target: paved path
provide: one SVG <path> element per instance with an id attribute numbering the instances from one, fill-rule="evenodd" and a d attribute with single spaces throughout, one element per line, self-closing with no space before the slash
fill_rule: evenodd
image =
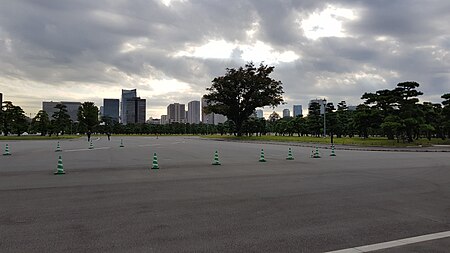
<path id="1" fill-rule="evenodd" d="M 323 252 L 351 248 L 441 232 L 450 230 L 450 154 L 442 152 L 369 152 L 336 149 L 337 157 L 329 157 L 329 150 L 321 150 L 322 159 L 309 158 L 312 148 L 293 147 L 294 161 L 285 160 L 288 147 L 281 145 L 210 141 L 180 137 L 150 138 L 124 137 L 124 148 L 120 148 L 120 139 L 114 138 L 109 142 L 104 138 L 94 141 L 94 149 L 88 149 L 88 143 L 83 139 L 61 141 L 62 153 L 53 152 L 57 144 L 53 141 L 27 141 L 10 143 L 12 156 L 0 158 L 0 252 Z M 449 252 L 450 240 L 442 239 L 413 244 L 398 248 L 385 249 L 381 252 Z M 53 176 L 59 155 L 63 156 L 65 175 Z M 154 151 L 158 154 L 160 170 L 150 170 Z M 211 166 L 215 149 L 219 151 L 221 166 Z M 261 147 L 265 152 L 267 163 L 258 163 Z"/>

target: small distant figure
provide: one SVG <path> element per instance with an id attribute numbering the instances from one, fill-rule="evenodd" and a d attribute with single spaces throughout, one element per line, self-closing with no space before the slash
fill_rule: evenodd
<path id="1" fill-rule="evenodd" d="M 111 133 L 109 132 L 105 133 L 107 134 L 108 140 L 109 141 L 110 141 Z"/>
<path id="2" fill-rule="evenodd" d="M 89 143 L 91 139 L 91 133 L 89 129 L 87 133 L 88 141 Z"/>

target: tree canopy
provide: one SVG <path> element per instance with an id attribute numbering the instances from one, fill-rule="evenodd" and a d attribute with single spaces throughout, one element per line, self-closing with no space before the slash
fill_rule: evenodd
<path id="1" fill-rule="evenodd" d="M 98 109 L 94 104 L 93 102 L 84 102 L 79 108 L 77 116 L 81 126 L 81 128 L 85 128 L 88 131 L 93 131 L 95 126 L 99 125 L 98 114 Z"/>
<path id="2" fill-rule="evenodd" d="M 234 122 L 237 135 L 242 135 L 242 128 L 243 124 L 253 113 L 255 109 L 259 107 L 270 106 L 275 107 L 284 102 L 282 95 L 284 92 L 282 86 L 282 82 L 273 79 L 268 76 L 273 72 L 274 67 L 261 64 L 256 68 L 253 63 L 248 63 L 244 66 L 237 69 L 227 67 L 225 76 L 220 76 L 213 79 L 211 88 L 207 88 L 208 94 L 203 97 L 210 102 L 205 109 L 209 112 L 225 115 L 230 120 Z"/>

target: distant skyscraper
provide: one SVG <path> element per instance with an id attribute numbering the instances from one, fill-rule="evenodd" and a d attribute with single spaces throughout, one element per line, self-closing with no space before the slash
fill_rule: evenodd
<path id="1" fill-rule="evenodd" d="M 326 100 L 322 99 L 312 99 L 314 100 L 310 100 L 309 106 L 313 103 L 318 103 L 320 106 L 320 114 L 324 114 L 325 104 L 326 104 Z"/>
<path id="2" fill-rule="evenodd" d="M 163 125 L 168 124 L 168 116 L 166 115 L 161 115 L 160 124 Z"/>
<path id="3" fill-rule="evenodd" d="M 136 89 L 128 90 L 126 90 L 122 89 L 121 103 L 120 114 L 120 122 L 124 123 L 122 124 L 128 124 L 126 123 L 130 121 L 127 120 L 127 111 L 131 111 L 132 110 L 127 110 L 127 100 L 130 99 L 137 97 L 137 94 Z M 145 119 L 144 120 L 145 122 Z"/>
<path id="4" fill-rule="evenodd" d="M 220 123 L 225 123 L 223 122 L 227 121 L 227 117 L 223 115 L 214 113 L 206 114 L 204 111 L 204 107 L 206 107 L 209 103 L 208 99 L 202 98 L 202 122 L 206 124 L 212 124 L 217 125 Z"/>
<path id="5" fill-rule="evenodd" d="M 77 117 L 78 113 L 78 110 L 81 105 L 81 102 L 69 102 L 65 101 L 57 102 L 44 102 L 46 101 L 42 102 L 42 110 L 44 110 L 48 115 L 50 120 L 51 118 L 52 120 L 52 115 L 59 110 L 54 107 L 58 104 L 62 104 L 65 105 L 67 110 L 67 114 L 69 115 L 71 120 L 75 122 L 79 118 Z"/>
<path id="6" fill-rule="evenodd" d="M 169 122 L 170 123 L 176 122 L 181 123 L 185 123 L 186 121 L 186 117 L 185 119 L 186 114 L 185 110 L 185 106 L 184 104 L 174 103 L 175 104 L 170 104 L 167 108 L 167 114 Z"/>
<path id="7" fill-rule="evenodd" d="M 300 115 L 303 115 L 302 110 L 302 105 L 293 105 L 293 117 L 296 117 Z"/>
<path id="8" fill-rule="evenodd" d="M 119 99 L 106 99 L 106 97 L 103 101 L 103 114 L 101 114 L 105 117 L 110 117 L 113 121 L 118 122 L 119 122 Z"/>
<path id="9" fill-rule="evenodd" d="M 262 114 L 264 114 L 262 109 L 257 109 L 256 112 L 256 117 L 259 118 L 264 118 L 264 115 Z"/>
<path id="10" fill-rule="evenodd" d="M 290 117 L 290 110 L 288 109 L 284 109 L 283 112 L 283 118 L 288 117 Z"/>
<path id="11" fill-rule="evenodd" d="M 188 123 L 193 124 L 199 124 L 200 122 L 200 101 L 192 101 L 188 103 L 187 120 Z"/>
<path id="12" fill-rule="evenodd" d="M 126 122 L 122 122 L 125 124 L 134 123 L 145 123 L 146 119 L 146 99 L 142 99 L 139 97 L 134 97 L 130 99 L 126 99 L 125 112 L 125 114 Z"/>

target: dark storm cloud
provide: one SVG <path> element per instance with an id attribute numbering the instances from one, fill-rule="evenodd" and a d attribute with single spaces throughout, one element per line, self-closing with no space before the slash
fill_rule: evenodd
<path id="1" fill-rule="evenodd" d="M 227 67 L 237 67 L 244 64 L 242 48 L 235 48 L 228 59 L 203 58 L 190 56 L 174 56 L 179 52 L 203 45 L 212 40 L 223 40 L 238 45 L 251 45 L 261 40 L 279 53 L 292 50 L 300 57 L 294 62 L 265 63 L 277 65 L 273 76 L 283 82 L 290 108 L 293 103 L 301 103 L 305 108 L 310 98 L 326 97 L 336 103 L 345 99 L 357 105 L 363 92 L 393 87 L 399 82 L 410 80 L 418 81 L 426 95 L 424 99 L 438 99 L 444 93 L 450 91 L 450 2 L 443 0 L 421 1 L 415 0 L 373 1 L 348 0 L 332 1 L 246 0 L 220 1 L 216 0 L 174 1 L 168 7 L 159 1 L 132 1 L 82 0 L 76 1 L 30 0 L 0 1 L 0 88 L 13 93 L 14 87 L 7 86 L 9 81 L 49 85 L 55 87 L 67 86 L 71 90 L 79 84 L 101 87 L 134 87 L 147 92 L 152 92 L 152 86 L 136 80 L 160 79 L 175 80 L 190 84 L 191 94 L 173 93 L 150 98 L 147 105 L 161 106 L 177 100 L 184 103 L 203 93 L 215 76 L 224 74 Z M 305 37 L 300 24 L 313 13 L 318 13 L 329 7 L 352 9 L 357 18 L 351 19 L 335 16 L 341 23 L 347 37 L 325 37 L 314 40 Z M 257 27 L 252 38 L 246 32 Z M 97 97 L 85 95 L 89 98 L 101 100 Z"/>

